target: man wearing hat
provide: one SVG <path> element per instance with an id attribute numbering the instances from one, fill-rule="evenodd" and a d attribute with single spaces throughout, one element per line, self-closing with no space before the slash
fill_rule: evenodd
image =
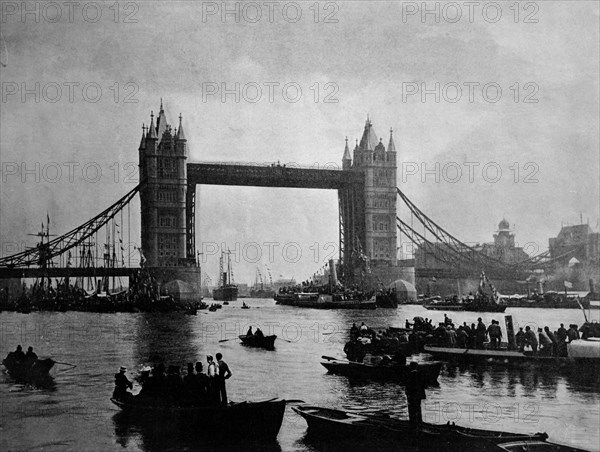
<path id="1" fill-rule="evenodd" d="M 128 392 L 127 389 L 132 389 L 133 385 L 132 384 L 125 375 L 126 371 L 127 371 L 126 367 L 121 366 L 119 372 L 115 374 L 115 388 L 113 394 L 113 398 L 117 400 L 125 399 L 131 396 L 131 393 Z"/>
<path id="2" fill-rule="evenodd" d="M 406 393 L 410 424 L 414 428 L 418 428 L 422 423 L 421 401 L 426 398 L 425 385 L 421 375 L 418 369 L 418 364 L 414 361 L 410 363 L 409 372 L 406 379 L 405 386 L 405 393 Z"/>

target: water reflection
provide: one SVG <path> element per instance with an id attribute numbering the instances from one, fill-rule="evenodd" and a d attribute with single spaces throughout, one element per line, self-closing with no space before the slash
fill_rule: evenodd
<path id="1" fill-rule="evenodd" d="M 134 345 L 134 358 L 137 363 L 144 364 L 171 363 L 177 365 L 184 365 L 188 362 L 194 362 L 201 359 L 196 344 L 198 338 L 194 328 L 195 317 L 179 313 L 166 314 L 162 313 L 146 313 L 138 316 L 136 322 Z"/>
<path id="2" fill-rule="evenodd" d="M 571 390 L 586 393 L 597 393 L 600 389 L 600 373 L 595 369 L 583 367 L 578 365 L 558 367 L 550 365 L 524 365 L 500 366 L 492 364 L 456 363 L 448 362 L 445 366 L 445 375 L 452 379 L 467 376 L 471 378 L 472 385 L 482 389 L 486 384 L 486 380 L 493 384 L 506 390 L 502 395 L 514 397 L 518 386 L 525 395 L 533 395 L 542 389 L 546 397 L 555 397 L 558 385 L 567 385 Z"/>

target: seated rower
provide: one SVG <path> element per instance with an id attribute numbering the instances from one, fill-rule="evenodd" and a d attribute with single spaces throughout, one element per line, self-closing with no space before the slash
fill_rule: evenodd
<path id="1" fill-rule="evenodd" d="M 248 336 L 253 336 L 252 326 L 250 326 L 246 334 Z"/>
<path id="2" fill-rule="evenodd" d="M 264 335 L 261 329 L 259 328 L 257 328 L 255 334 L 256 337 L 259 338 L 264 338 Z"/>
<path id="3" fill-rule="evenodd" d="M 38 359 L 37 353 L 33 352 L 33 347 L 29 346 L 28 349 L 27 353 L 25 355 L 25 359 L 29 361 L 34 361 Z"/>
<path id="4" fill-rule="evenodd" d="M 13 351 L 13 358 L 17 361 L 21 362 L 24 361 L 25 357 L 25 355 L 23 351 L 22 350 L 22 346 L 20 345 L 18 345 L 15 351 L 14 353 Z"/>

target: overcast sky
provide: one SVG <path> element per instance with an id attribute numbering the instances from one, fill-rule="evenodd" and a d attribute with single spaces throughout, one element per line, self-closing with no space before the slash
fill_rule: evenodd
<path id="1" fill-rule="evenodd" d="M 518 18 L 511 2 L 500 2 L 500 10 L 484 2 L 470 11 L 468 5 L 439 3 L 439 23 L 434 13 L 421 17 L 421 2 L 351 2 L 286 2 L 239 4 L 239 23 L 232 14 L 221 17 L 221 2 L 121 2 L 117 12 L 111 1 L 69 11 L 68 4 L 27 3 L 29 9 L 40 13 L 22 15 L 21 3 L 2 2 L 0 55 L 2 84 L 0 146 L 2 164 L 0 235 L 4 252 L 11 242 L 33 244 L 25 234 L 37 232 L 48 210 L 54 233 L 63 233 L 91 218 L 135 186 L 137 153 L 142 127 L 163 100 L 169 122 L 176 125 L 181 112 L 191 161 L 293 162 L 305 165 L 340 164 L 346 135 L 352 144 L 361 134 L 367 114 L 386 146 L 392 126 L 398 155 L 398 186 L 433 219 L 465 242 L 489 241 L 503 216 L 514 226 L 517 242 L 532 252 L 547 249 L 548 238 L 558 234 L 562 222 L 579 223 L 580 213 L 598 231 L 599 211 L 599 9 L 596 1 L 520 3 Z M 319 268 L 338 242 L 338 204 L 334 191 L 202 186 L 199 190 L 197 243 L 223 243 L 247 256 L 233 268 L 237 282 L 253 281 L 256 265 L 269 264 L 274 276 L 306 278 Z M 139 202 L 131 212 L 136 221 L 131 240 L 139 243 Z M 215 280 L 218 262 L 212 255 L 204 267 Z M 254 264 L 256 254 L 250 243 L 261 244 L 262 260 Z M 271 264 L 265 242 L 277 242 Z M 302 250 L 302 258 L 294 263 L 296 250 Z M 223 85 L 234 92 L 221 96 Z M 289 259 L 281 258 L 285 244 Z M 399 214 L 410 221 L 401 206 Z M 257 101 L 257 85 L 263 93 Z"/>

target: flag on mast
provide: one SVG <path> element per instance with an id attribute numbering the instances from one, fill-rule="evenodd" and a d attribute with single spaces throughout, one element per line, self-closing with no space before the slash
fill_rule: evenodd
<path id="1" fill-rule="evenodd" d="M 565 280 L 564 283 L 564 287 L 570 289 L 574 286 L 573 285 L 571 282 Z"/>

